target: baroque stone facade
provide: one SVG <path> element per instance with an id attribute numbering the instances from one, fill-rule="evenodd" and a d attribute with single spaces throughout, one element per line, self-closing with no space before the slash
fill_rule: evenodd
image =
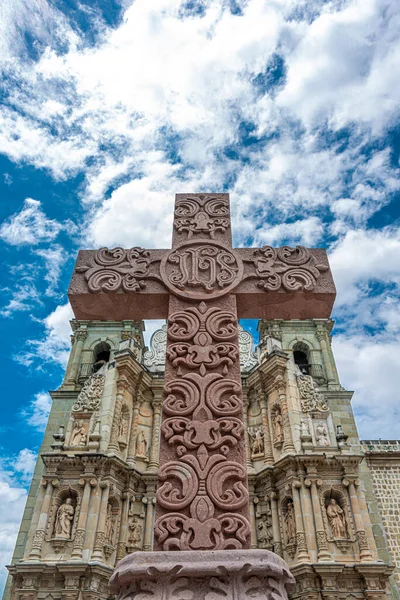
<path id="1" fill-rule="evenodd" d="M 259 321 L 260 341 L 255 355 L 250 337 L 239 329 L 240 361 L 244 405 L 237 423 L 245 432 L 245 460 L 251 509 L 242 542 L 254 549 L 272 550 L 286 560 L 297 582 L 292 598 L 343 599 L 354 598 L 380 600 L 398 596 L 396 578 L 391 575 L 390 557 L 398 564 L 400 548 L 396 499 L 400 491 L 400 479 L 396 456 L 388 462 L 376 445 L 359 441 L 350 403 L 352 394 L 341 387 L 330 343 L 331 320 L 327 319 Z M 156 503 L 156 485 L 158 469 L 166 345 L 165 329 L 154 333 L 149 351 L 144 352 L 141 321 L 73 321 L 72 351 L 62 386 L 52 394 L 53 404 L 13 558 L 6 595 L 14 600 L 71 600 L 108 599 L 108 580 L 116 563 L 131 552 L 154 549 L 154 524 L 164 517 L 163 506 Z M 176 352 L 170 347 L 170 362 L 195 374 L 187 379 L 191 382 L 207 375 L 182 347 Z M 137 282 L 140 286 L 140 269 L 146 270 L 146 256 L 137 256 Z M 190 230 L 204 225 L 182 219 L 181 227 Z M 212 228 L 224 228 L 224 223 L 210 217 Z M 93 273 L 86 272 L 92 285 L 96 285 L 96 264 Z M 241 541 L 237 531 L 223 538 Z M 260 253 L 259 273 L 268 256 Z M 169 438 L 185 434 L 175 428 Z M 224 357 L 229 370 L 229 347 Z M 215 517 L 219 516 L 217 496 Z M 196 509 L 205 511 L 198 501 Z M 204 316 L 199 306 L 198 319 Z"/>

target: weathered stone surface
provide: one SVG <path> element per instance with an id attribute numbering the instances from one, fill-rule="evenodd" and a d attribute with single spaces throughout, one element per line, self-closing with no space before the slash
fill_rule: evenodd
<path id="1" fill-rule="evenodd" d="M 291 249 L 293 257 L 281 262 L 279 255 L 290 255 L 287 247 L 275 249 L 266 246 L 264 249 L 248 248 L 235 249 L 220 255 L 233 263 L 226 265 L 231 269 L 229 285 L 218 290 L 218 295 L 224 295 L 231 291 L 237 296 L 238 318 L 291 319 L 328 318 L 331 313 L 336 293 L 325 249 Z M 132 319 L 137 320 L 167 317 L 169 292 L 182 295 L 180 287 L 170 283 L 168 278 L 174 270 L 174 264 L 169 260 L 179 260 L 189 248 L 191 242 L 180 245 L 180 252 L 167 250 L 148 250 L 148 268 L 139 274 L 135 259 L 130 263 L 120 258 L 125 249 L 80 250 L 69 289 L 69 298 L 77 319 L 108 319 L 112 313 L 114 320 Z M 213 251 L 221 250 L 221 244 L 206 241 L 201 248 L 199 243 L 194 243 L 194 250 Z M 206 300 L 212 291 L 194 289 L 184 297 Z M 301 264 L 289 264 L 288 260 L 296 261 Z"/>
<path id="2" fill-rule="evenodd" d="M 240 551 L 236 550 L 227 552 L 218 551 L 208 552 L 141 552 L 130 555 L 119 562 L 110 581 L 111 592 L 117 595 L 117 599 L 132 600 L 167 600 L 177 598 L 188 600 L 244 600 L 248 599 L 257 600 L 285 600 L 294 589 L 294 580 L 285 562 L 274 553 L 264 550 L 252 550 Z"/>

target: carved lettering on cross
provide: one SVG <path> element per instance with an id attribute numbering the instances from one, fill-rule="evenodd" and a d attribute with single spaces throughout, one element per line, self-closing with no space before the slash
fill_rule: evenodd
<path id="1" fill-rule="evenodd" d="M 178 194 L 176 198 L 172 250 L 145 250 L 141 248 L 88 251 L 80 251 L 69 291 L 69 298 L 77 319 L 124 320 L 168 318 L 168 331 L 155 530 L 155 550 L 206 550 L 250 548 L 249 504 L 245 455 L 237 318 L 297 319 L 329 317 L 335 296 L 335 290 L 325 251 L 300 247 L 232 248 L 229 202 L 229 194 Z"/>

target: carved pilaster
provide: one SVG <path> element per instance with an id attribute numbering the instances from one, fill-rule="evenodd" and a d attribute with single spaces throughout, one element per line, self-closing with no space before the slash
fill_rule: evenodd
<path id="1" fill-rule="evenodd" d="M 264 392 L 263 394 L 260 390 L 259 395 L 259 400 L 261 411 L 263 427 L 264 437 L 264 451 L 265 456 L 264 461 L 266 465 L 273 465 L 274 461 L 270 432 L 267 406 L 267 402 Z"/>
<path id="2" fill-rule="evenodd" d="M 115 407 L 112 427 L 109 448 L 109 452 L 118 452 L 119 448 L 118 441 L 122 407 L 124 400 L 126 392 L 129 388 L 130 383 L 128 377 L 125 375 L 120 375 L 117 381 L 117 389 Z"/>
<path id="3" fill-rule="evenodd" d="M 100 506 L 100 512 L 98 520 L 94 543 L 94 550 L 92 556 L 92 560 L 98 560 L 103 561 L 103 550 L 106 543 L 105 527 L 107 515 L 107 509 L 108 501 L 109 497 L 110 487 L 108 482 L 101 482 L 100 487 L 102 490 L 102 494 Z"/>
<path id="4" fill-rule="evenodd" d="M 279 402 L 281 407 L 283 424 L 284 437 L 284 441 L 282 451 L 285 453 L 294 452 L 295 450 L 293 442 L 288 409 L 286 391 L 286 383 L 285 379 L 282 375 L 278 375 L 275 379 L 274 385 L 278 392 L 279 398 Z"/>
<path id="5" fill-rule="evenodd" d="M 360 557 L 362 561 L 372 561 L 373 559 L 369 546 L 367 537 L 362 520 L 356 488 L 356 483 L 358 486 L 358 479 L 347 477 L 343 479 L 343 485 L 348 488 L 349 497 L 355 525 L 357 539 L 360 551 Z"/>
<path id="6" fill-rule="evenodd" d="M 315 525 L 317 546 L 318 550 L 318 560 L 324 562 L 331 561 L 332 559 L 328 549 L 328 543 L 324 527 L 320 501 L 319 499 L 318 488 L 322 486 L 322 481 L 316 477 L 311 476 L 305 481 L 305 485 L 311 488 L 311 496 Z"/>
<path id="7" fill-rule="evenodd" d="M 293 500 L 295 516 L 296 528 L 297 556 L 297 560 L 299 563 L 306 562 L 310 562 L 310 558 L 308 552 L 303 520 L 301 508 L 300 493 L 300 489 L 301 483 L 297 480 L 292 483 Z"/>
<path id="8" fill-rule="evenodd" d="M 159 445 L 160 435 L 160 426 L 162 410 L 162 405 L 161 398 L 155 398 L 153 402 L 152 401 L 153 415 L 152 431 L 151 440 L 151 445 L 149 459 L 148 471 L 156 472 L 158 468 L 159 464 L 159 451 L 160 443 Z"/>
<path id="9" fill-rule="evenodd" d="M 52 500 L 53 493 L 53 489 L 59 485 L 59 479 L 42 479 L 41 485 L 46 488 L 45 494 L 42 505 L 37 527 L 33 537 L 32 547 L 27 560 L 40 560 L 43 541 L 44 541 L 49 512 Z"/>

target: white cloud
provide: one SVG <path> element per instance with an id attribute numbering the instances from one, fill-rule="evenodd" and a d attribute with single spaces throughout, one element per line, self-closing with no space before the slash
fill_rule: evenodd
<path id="1" fill-rule="evenodd" d="M 24 364 L 32 364 L 34 361 L 40 369 L 47 364 L 56 363 L 62 367 L 66 367 L 69 355 L 71 342 L 70 337 L 72 333 L 69 322 L 74 316 L 69 303 L 59 306 L 42 321 L 45 328 L 45 335 L 41 339 L 28 341 L 28 346 L 33 350 L 15 358 Z"/>
<path id="2" fill-rule="evenodd" d="M 38 454 L 29 449 L 25 448 L 20 451 L 14 464 L 15 470 L 22 475 L 23 479 L 28 483 L 30 482 L 33 474 Z"/>
<path id="3" fill-rule="evenodd" d="M 40 201 L 28 198 L 24 202 L 23 206 L 20 212 L 15 214 L 2 224 L 0 231 L 0 236 L 6 243 L 17 246 L 24 245 L 35 245 L 41 242 L 46 242 L 51 241 L 57 237 L 62 227 L 60 223 L 53 219 L 48 219 L 42 210 Z"/>
<path id="4" fill-rule="evenodd" d="M 330 262 L 338 292 L 337 306 L 357 303 L 363 294 L 362 285 L 375 280 L 388 283 L 392 282 L 398 287 L 400 283 L 400 228 L 388 227 L 381 230 L 364 230 L 348 231 L 344 237 L 333 246 L 330 255 Z"/>
<path id="5" fill-rule="evenodd" d="M 23 415 L 26 419 L 29 425 L 30 425 L 39 431 L 45 431 L 46 426 L 51 407 L 51 399 L 48 393 L 44 391 L 41 391 L 36 394 L 27 409 L 23 411 Z M 26 457 L 21 457 L 21 461 L 26 459 Z"/>
<path id="6" fill-rule="evenodd" d="M 27 283 L 17 283 L 12 290 L 8 288 L 3 288 L 4 295 L 11 292 L 11 298 L 0 312 L 3 317 L 10 317 L 14 312 L 31 310 L 33 307 L 42 304 L 40 294 L 29 277 Z"/>
<path id="7" fill-rule="evenodd" d="M 60 245 L 56 244 L 48 248 L 36 250 L 34 253 L 45 261 L 45 269 L 44 280 L 49 284 L 45 292 L 47 296 L 54 296 L 57 288 L 63 265 L 67 259 L 67 253 Z"/>
<path id="8" fill-rule="evenodd" d="M 300 244 L 308 246 L 315 246 L 320 239 L 323 233 L 323 226 L 320 219 L 316 217 L 311 217 L 307 219 L 301 219 L 291 223 L 284 223 L 272 226 L 265 225 L 262 229 L 257 231 L 255 237 L 255 245 L 279 245 L 284 239 L 288 244 L 295 245 Z"/>
<path id="9" fill-rule="evenodd" d="M 388 439 L 398 439 L 399 435 L 398 425 L 400 416 L 399 403 L 398 373 L 400 372 L 400 355 L 398 351 L 398 340 L 377 336 L 360 335 L 348 338 L 344 335 L 336 335 L 333 339 L 334 352 L 342 384 L 346 389 L 355 390 L 355 395 L 352 402 L 353 409 L 355 413 L 360 436 L 364 439 L 376 439 L 380 437 Z"/>

